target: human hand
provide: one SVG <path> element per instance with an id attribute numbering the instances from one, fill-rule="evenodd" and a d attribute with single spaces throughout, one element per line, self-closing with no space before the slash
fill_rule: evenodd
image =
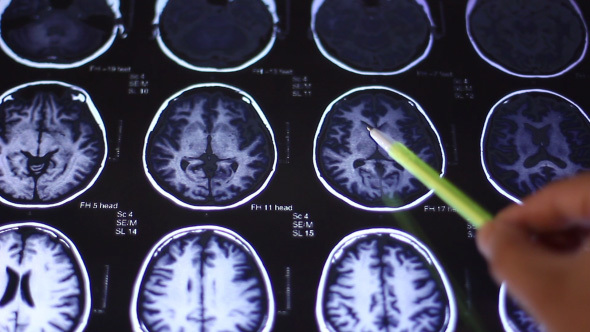
<path id="1" fill-rule="evenodd" d="M 491 274 L 498 283 L 505 282 L 509 293 L 526 311 L 551 332 L 586 332 L 590 330 L 590 174 L 585 174 L 550 184 L 524 200 L 522 205 L 513 205 L 503 210 L 490 222 L 481 227 L 477 233 L 477 246 L 488 262 Z M 570 246 L 563 247 L 564 241 L 569 241 Z M 561 244 L 556 248 L 555 243 Z"/>

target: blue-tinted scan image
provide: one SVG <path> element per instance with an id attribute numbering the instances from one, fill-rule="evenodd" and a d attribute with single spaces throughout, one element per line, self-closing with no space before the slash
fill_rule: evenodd
<path id="1" fill-rule="evenodd" d="M 104 167 L 107 155 L 106 133 L 102 120 L 89 95 L 80 88 L 57 81 L 41 81 L 22 85 L 5 92 L 0 98 L 0 201 L 13 206 L 31 208 L 43 208 L 57 206 L 72 200 L 92 186 Z"/>
<path id="2" fill-rule="evenodd" d="M 515 302 L 507 293 L 505 284 L 503 284 L 500 289 L 499 302 L 499 312 L 502 324 L 506 332 L 548 332 L 543 326 L 538 323 Z"/>
<path id="3" fill-rule="evenodd" d="M 171 59 L 180 65 L 193 70 L 212 72 L 216 71 L 227 72 L 240 70 L 256 62 L 266 55 L 272 47 L 276 38 L 278 17 L 276 13 L 275 0 L 158 0 L 156 4 L 156 16 L 153 23 L 156 30 L 157 41 L 163 52 Z"/>
<path id="4" fill-rule="evenodd" d="M 481 141 L 481 160 L 488 179 L 499 192 L 516 202 L 554 180 L 570 176 L 590 169 L 590 121 L 583 111 L 574 103 L 555 93 L 544 90 L 522 90 L 510 94 L 502 99 L 492 108 L 487 117 Z"/>
<path id="5" fill-rule="evenodd" d="M 367 127 L 378 128 L 395 140 L 402 142 L 435 169 L 444 172 L 444 155 L 439 137 L 433 126 L 420 106 L 409 97 L 391 89 L 379 86 L 370 86 L 351 90 L 338 98 L 328 106 L 317 129 L 314 144 L 314 165 L 317 175 L 322 183 L 331 193 L 353 206 L 363 209 L 377 211 L 393 211 L 414 206 L 430 195 L 430 191 L 405 169 L 391 158 L 370 136 Z"/>
<path id="6" fill-rule="evenodd" d="M 429 53 L 433 42 L 432 27 L 432 22 L 428 5 L 425 0 L 391 0 L 387 1 L 373 0 L 314 0 L 312 7 L 312 16 L 311 27 L 316 45 L 323 55 L 341 68 L 360 74 L 377 75 L 390 75 L 404 72 L 423 60 Z"/>
<path id="7" fill-rule="evenodd" d="M 0 0 L 0 45 L 4 52 L 16 61 L 31 67 L 42 68 L 71 68 L 80 66 L 96 58 L 108 50 L 112 44 L 118 32 L 122 32 L 121 17 L 119 10 L 119 0 Z"/>
<path id="8" fill-rule="evenodd" d="M 144 150 L 144 167 L 149 180 L 158 191 L 178 204 L 192 209 L 221 209 L 234 207 L 244 203 L 262 191 L 266 186 L 275 170 L 277 156 L 274 136 L 261 110 L 250 96 L 235 88 L 219 84 L 205 84 L 192 86 L 174 95 L 163 104 L 153 120 L 146 138 Z"/>
<path id="9" fill-rule="evenodd" d="M 408 234 L 392 229 L 369 229 L 354 233 L 344 238 L 332 251 L 324 267 L 318 291 L 316 305 L 316 318 L 321 332 L 346 332 L 382 331 L 401 332 L 411 331 L 430 332 L 447 332 L 454 331 L 456 320 L 456 309 L 454 296 L 449 281 L 433 254 L 420 242 Z"/>
<path id="10" fill-rule="evenodd" d="M 270 332 L 274 321 L 275 304 L 271 286 L 266 270 L 254 249 L 239 235 L 227 229 L 214 226 L 196 226 L 178 230 L 167 235 L 154 246 L 144 262 L 135 284 L 130 311 L 134 331 L 152 332 L 159 331 L 189 331 L 212 332 L 223 331 L 234 332 Z"/>
<path id="11" fill-rule="evenodd" d="M 32 222 L 25 222 L 0 226 L 0 330 L 10 332 L 28 332 L 49 331 L 82 332 L 86 326 L 90 311 L 91 296 L 88 275 L 83 262 L 74 244 L 63 234 L 49 226 Z"/>
<path id="12" fill-rule="evenodd" d="M 507 73 L 522 77 L 551 77 L 563 74 L 579 63 L 585 56 L 588 45 L 588 30 L 581 12 L 574 0 L 470 0 L 467 6 L 466 17 L 468 34 L 472 44 L 479 55 L 491 65 Z"/>

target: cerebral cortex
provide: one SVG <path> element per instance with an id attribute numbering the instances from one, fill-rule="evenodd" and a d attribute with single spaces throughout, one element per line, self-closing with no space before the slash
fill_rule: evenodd
<path id="1" fill-rule="evenodd" d="M 1 20 L 1 35 L 4 42 L 16 56 L 37 63 L 44 63 L 67 64 L 77 62 L 95 53 L 112 38 L 115 30 L 115 14 L 106 0 L 12 0 L 2 13 Z"/>
<path id="2" fill-rule="evenodd" d="M 386 151 L 379 147 L 370 136 L 367 127 L 378 128 L 395 140 L 403 143 L 434 168 L 441 171 L 443 167 L 442 150 L 438 136 L 418 105 L 397 92 L 378 87 L 353 91 L 339 99 L 328 108 L 316 134 L 314 162 L 316 166 L 316 171 L 322 182 L 330 191 L 340 198 L 355 206 L 366 209 L 399 208 L 409 206 L 426 195 L 430 191 L 399 164 L 389 157 Z"/>
<path id="3" fill-rule="evenodd" d="M 238 67 L 265 51 L 268 45 L 273 41 L 275 36 L 274 21 L 274 0 L 167 0 L 159 18 L 159 31 L 163 42 L 167 49 L 177 57 L 195 68 L 211 68 L 220 69 Z M 273 3 L 273 7 L 269 7 L 269 3 Z"/>
<path id="4" fill-rule="evenodd" d="M 317 44 L 331 60 L 345 68 L 367 73 L 397 73 L 409 68 L 421 59 L 427 53 L 432 41 L 431 26 L 428 11 L 428 6 L 425 1 L 407 0 L 381 1 L 362 0 L 315 0 L 314 5 L 314 12 L 312 13 L 313 31 Z"/>
<path id="5" fill-rule="evenodd" d="M 255 102 L 232 88 L 220 86 L 191 88 L 170 101 L 154 120 L 154 126 L 146 141 L 145 158 L 148 175 L 159 190 L 174 197 L 175 201 L 192 208 L 223 208 L 239 205 L 263 189 L 274 171 L 276 160 L 275 144 L 270 129 L 263 119 L 264 115 L 256 109 Z"/>
<path id="6" fill-rule="evenodd" d="M 53 332 L 65 332 L 82 331 L 86 324 L 90 308 L 90 294 L 86 270 L 74 247 L 70 241 L 49 227 L 40 224 L 24 223 L 0 227 L 0 330 L 10 332 L 36 332 L 40 331 Z"/>
<path id="7" fill-rule="evenodd" d="M 505 97 L 491 110 L 483 132 L 482 145 L 482 161 L 490 180 L 510 198 L 518 199 L 528 195 L 550 182 L 565 177 L 590 169 L 590 122 L 581 109 L 559 95 L 542 90 L 536 91 L 521 91 Z"/>
<path id="8" fill-rule="evenodd" d="M 434 257 L 415 239 L 407 234 L 394 230 L 379 229 L 358 232 L 347 237 L 332 251 L 321 278 L 316 309 L 317 318 L 322 331 L 341 332 L 385 331 L 390 332 L 432 332 L 453 331 L 455 323 L 454 298 L 443 271 L 434 262 Z"/>
<path id="9" fill-rule="evenodd" d="M 587 46 L 588 31 L 581 13 L 573 0 L 524 0 L 520 1 L 506 0 L 470 0 L 471 5 L 467 17 L 470 39 L 484 59 L 507 72 L 521 76 L 553 76 L 564 72 L 579 62 L 585 53 Z"/>
<path id="10" fill-rule="evenodd" d="M 0 101 L 0 195 L 5 203 L 21 206 L 44 206 L 60 204 L 78 195 L 91 185 L 102 169 L 106 155 L 106 146 L 104 126 L 90 98 L 83 90 L 56 82 L 47 82 L 21 86 L 3 95 Z"/>
<path id="11" fill-rule="evenodd" d="M 226 331 L 244 332 L 269 331 L 274 317 L 274 300 L 266 272 L 254 250 L 236 234 L 228 230 L 216 227 L 201 226 L 182 230 L 166 237 L 156 249 L 153 256 L 148 257 L 149 261 L 138 277 L 139 287 L 136 294 L 136 307 L 132 308 L 134 320 L 145 332 L 164 331 L 199 331 L 203 332 Z"/>

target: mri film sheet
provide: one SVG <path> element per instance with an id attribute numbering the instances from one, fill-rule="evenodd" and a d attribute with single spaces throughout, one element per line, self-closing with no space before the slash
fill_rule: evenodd
<path id="1" fill-rule="evenodd" d="M 429 190 L 400 165 L 388 156 L 387 152 L 378 146 L 370 136 L 367 127 L 379 129 L 394 139 L 403 143 L 434 168 L 443 172 L 444 168 L 444 155 L 439 137 L 434 127 L 420 106 L 409 97 L 389 88 L 377 86 L 370 86 L 352 90 L 333 101 L 325 111 L 317 130 L 314 145 L 314 164 L 317 176 L 328 191 L 355 207 L 375 211 L 393 211 L 408 208 L 417 204 L 430 194 Z"/>
<path id="2" fill-rule="evenodd" d="M 449 180 L 492 215 L 555 181 L 590 170 L 590 56 L 587 51 L 589 0 L 0 0 L 0 325 L 0 331 L 19 332 L 429 332 L 544 332 L 540 320 L 526 313 L 525 302 L 512 297 L 493 280 L 475 242 L 477 231 L 447 202 L 413 176 L 372 139 L 367 127 L 376 128 L 403 144 L 434 169 L 437 176 Z"/>
<path id="3" fill-rule="evenodd" d="M 554 180 L 571 176 L 590 169 L 590 122 L 587 116 L 576 104 L 562 96 L 546 90 L 522 90 L 510 94 L 498 102 L 488 114 L 481 142 L 482 164 L 489 180 L 500 193 L 517 202 L 522 198 Z"/>
<path id="4" fill-rule="evenodd" d="M 92 186 L 103 169 L 107 154 L 105 127 L 101 118 L 89 95 L 80 88 L 56 81 L 40 81 L 13 88 L 0 96 L 0 201 L 13 206 L 33 208 L 44 208 L 60 205 L 73 199 Z"/>
<path id="5" fill-rule="evenodd" d="M 161 108 L 153 121 L 145 143 L 144 160 L 146 175 L 157 190 L 180 205 L 195 209 L 221 209 L 234 207 L 243 204 L 264 189 L 274 172 L 277 156 L 273 134 L 261 110 L 250 96 L 235 88 L 219 84 L 192 86 L 169 99 Z"/>

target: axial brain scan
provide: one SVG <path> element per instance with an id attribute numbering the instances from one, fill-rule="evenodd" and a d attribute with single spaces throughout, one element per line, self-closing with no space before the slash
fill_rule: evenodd
<path id="1" fill-rule="evenodd" d="M 332 194 L 358 208 L 377 211 L 392 211 L 413 206 L 426 198 L 431 192 L 399 164 L 389 157 L 386 151 L 379 147 L 369 134 L 367 126 L 380 129 L 392 138 L 404 144 L 434 168 L 442 172 L 444 168 L 444 156 L 441 143 L 437 133 L 419 105 L 408 97 L 388 88 L 376 86 L 360 88 L 348 92 L 329 105 L 323 116 L 316 133 L 314 148 L 314 165 L 320 181 Z"/>
<path id="2" fill-rule="evenodd" d="M 408 234 L 392 229 L 370 229 L 353 233 L 341 241 L 332 251 L 325 265 L 319 286 L 316 304 L 316 318 L 321 332 L 409 331 L 432 332 L 454 331 L 456 319 L 455 302 L 451 288 L 443 270 L 428 249 Z"/>
<path id="3" fill-rule="evenodd" d="M 0 96 L 0 201 L 13 206 L 34 208 L 52 207 L 70 201 L 92 186 L 103 169 L 107 154 L 105 127 L 98 112 L 87 93 L 80 88 L 54 81 L 28 83 L 13 89 Z"/>
<path id="4" fill-rule="evenodd" d="M 179 230 L 167 235 L 155 246 L 147 257 L 136 281 L 131 306 L 131 318 L 135 331 L 153 332 L 158 331 L 190 331 L 213 332 L 219 331 L 252 332 L 267 332 L 271 330 L 274 319 L 274 299 L 270 282 L 263 264 L 252 247 L 243 239 L 232 231 L 214 226 L 197 226 Z"/>
<path id="5" fill-rule="evenodd" d="M 561 96 L 545 90 L 524 90 L 512 93 L 502 99 L 493 107 L 488 115 L 481 140 L 482 164 L 489 180 L 499 192 L 516 202 L 552 181 L 590 169 L 590 120 L 578 106 Z"/>
<path id="6" fill-rule="evenodd" d="M 312 7 L 312 18 L 311 27 L 316 44 L 323 55 L 340 67 L 356 73 L 365 74 L 381 74 L 386 75 L 404 72 L 424 59 L 429 53 L 433 40 L 429 7 L 425 0 L 397 0 L 389 1 L 367 0 L 314 0 Z"/>
<path id="7" fill-rule="evenodd" d="M 499 306 L 499 311 L 502 324 L 506 332 L 548 332 L 543 326 L 538 323 L 515 302 L 507 293 L 505 284 L 502 284 L 500 291 Z"/>
<path id="8" fill-rule="evenodd" d="M 523 77 L 551 77 L 563 74 L 581 61 L 586 53 L 588 45 L 588 34 L 587 27 L 581 12 L 573 0 L 469 0 L 466 16 L 469 37 L 478 54 L 486 61 L 495 67 L 510 74 Z"/>
<path id="9" fill-rule="evenodd" d="M 0 44 L 3 50 L 16 61 L 32 67 L 47 68 L 69 68 L 81 66 L 97 57 L 106 51 L 112 44 L 120 27 L 117 22 L 121 16 L 119 9 L 119 0 L 0 0 L 0 30 L 1 39 Z"/>
<path id="10" fill-rule="evenodd" d="M 274 172 L 277 155 L 273 134 L 261 110 L 250 96 L 234 88 L 218 84 L 192 86 L 175 95 L 163 104 L 153 121 L 147 136 L 144 151 L 144 165 L 147 176 L 156 189 L 179 205 L 195 209 L 220 209 L 233 207 L 243 204 L 263 190 Z"/>
<path id="11" fill-rule="evenodd" d="M 276 31 L 275 26 L 278 20 L 276 13 L 274 0 L 158 0 L 156 4 L 156 16 L 154 24 L 158 30 L 157 37 L 158 43 L 165 54 L 180 65 L 190 69 L 202 71 L 234 71 L 242 69 L 259 60 L 269 52 L 276 38 Z"/>
<path id="12" fill-rule="evenodd" d="M 90 289 L 88 277 L 84 264 L 72 242 L 55 229 L 38 223 L 19 223 L 0 227 L 0 330 L 10 332 L 28 332 L 49 331 L 80 332 L 84 330 L 90 311 Z"/>

